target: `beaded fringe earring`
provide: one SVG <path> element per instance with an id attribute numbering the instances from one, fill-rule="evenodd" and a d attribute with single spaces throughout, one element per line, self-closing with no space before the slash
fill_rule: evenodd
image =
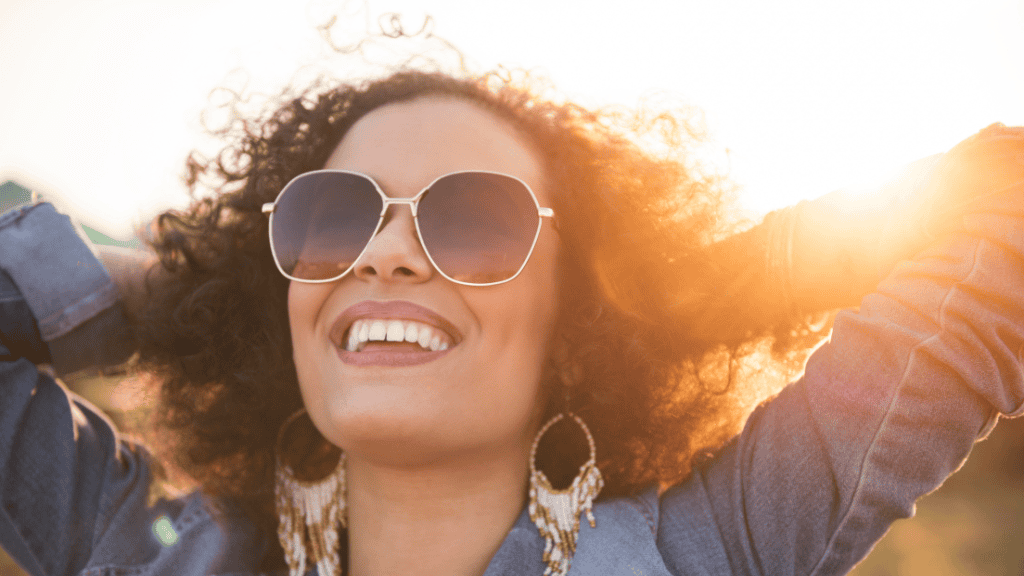
<path id="1" fill-rule="evenodd" d="M 563 419 L 566 413 L 560 413 L 549 421 L 541 428 L 532 444 L 530 460 L 529 516 L 545 539 L 543 559 L 547 566 L 543 576 L 566 576 L 575 551 L 581 512 L 585 512 L 591 528 L 596 528 L 596 522 L 592 512 L 593 501 L 603 487 L 604 481 L 596 465 L 596 450 L 593 438 L 588 428 L 578 416 L 569 411 L 568 415 L 580 426 L 588 439 L 590 454 L 589 459 L 580 468 L 580 472 L 567 489 L 555 490 L 544 473 L 536 469 L 535 460 L 538 445 L 542 437 L 552 425 Z"/>
<path id="2" fill-rule="evenodd" d="M 278 534 L 289 570 L 289 576 L 304 576 L 308 562 L 316 565 L 319 576 L 341 576 L 338 526 L 347 527 L 346 506 L 345 453 L 341 453 L 336 467 L 328 476 L 320 480 L 308 481 L 298 479 L 283 457 L 283 443 L 286 431 L 306 410 L 300 409 L 286 420 L 279 431 L 276 448 L 276 463 L 275 502 L 279 519 Z"/>

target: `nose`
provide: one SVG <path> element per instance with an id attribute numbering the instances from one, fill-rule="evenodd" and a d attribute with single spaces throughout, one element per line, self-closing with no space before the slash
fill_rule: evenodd
<path id="1" fill-rule="evenodd" d="M 391 205 L 385 215 L 381 228 L 368 245 L 366 250 L 355 264 L 353 274 L 362 281 L 370 281 L 375 278 L 384 282 L 405 282 L 416 283 L 428 281 L 433 275 L 433 268 L 418 238 L 410 207 L 402 205 Z"/>

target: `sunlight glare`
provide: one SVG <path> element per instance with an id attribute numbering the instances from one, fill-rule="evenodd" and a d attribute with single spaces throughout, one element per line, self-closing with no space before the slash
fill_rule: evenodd
<path id="1" fill-rule="evenodd" d="M 577 2 L 462 3 L 451 0 L 391 0 L 282 2 L 167 0 L 141 3 L 118 0 L 97 4 L 60 0 L 44 5 L 15 0 L 0 10 L 0 50 L 15 55 L 0 72 L 4 85 L 19 88 L 0 92 L 0 177 L 66 197 L 77 215 L 97 223 L 113 236 L 124 236 L 160 209 L 187 202 L 180 180 L 187 151 L 198 147 L 212 154 L 217 146 L 203 135 L 200 119 L 212 91 L 221 85 L 274 96 L 293 79 L 300 84 L 311 76 L 309 65 L 325 62 L 326 47 L 315 28 L 330 15 L 339 14 L 335 40 L 345 44 L 386 11 L 404 12 L 406 29 L 418 29 L 427 11 L 434 17 L 433 30 L 461 49 L 474 69 L 489 69 L 500 63 L 546 75 L 568 97 L 588 105 L 636 105 L 647 95 L 663 93 L 702 111 L 712 139 L 710 156 L 741 188 L 742 206 L 757 214 L 836 190 L 870 190 L 909 161 L 945 150 L 993 121 L 1024 124 L 1024 28 L 1019 4 L 1010 0 L 987 0 L 966 4 L 913 0 L 843 3 L 785 0 L 769 4 L 727 0 L 711 3 L 636 0 L 628 10 L 582 10 Z M 343 78 L 365 72 L 347 66 L 330 70 Z"/>

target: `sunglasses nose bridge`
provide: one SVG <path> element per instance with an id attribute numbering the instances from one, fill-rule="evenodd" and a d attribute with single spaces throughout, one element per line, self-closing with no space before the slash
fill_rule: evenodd
<path id="1" fill-rule="evenodd" d="M 386 212 L 391 205 L 408 205 L 414 218 L 416 218 L 419 198 L 385 198 L 382 210 L 382 217 Z"/>
<path id="2" fill-rule="evenodd" d="M 358 277 L 364 279 L 374 276 L 385 278 L 406 277 L 423 280 L 429 279 L 434 269 L 432 262 L 426 252 L 416 224 L 417 200 L 413 198 L 402 198 L 394 199 L 385 197 L 377 229 L 350 270 Z M 393 211 L 389 216 L 388 209 L 393 204 L 402 205 L 409 205 L 412 219 L 399 215 L 400 211 Z"/>
<path id="3" fill-rule="evenodd" d="M 398 212 L 393 212 L 388 217 L 388 210 L 393 205 L 408 205 L 410 209 L 412 219 L 411 223 L 411 232 L 420 248 L 425 252 L 425 248 L 419 233 L 417 217 L 418 197 L 410 198 L 394 198 L 384 197 L 384 201 L 381 212 L 381 222 L 370 241 L 372 242 L 384 229 L 388 227 L 389 222 L 396 218 Z"/>

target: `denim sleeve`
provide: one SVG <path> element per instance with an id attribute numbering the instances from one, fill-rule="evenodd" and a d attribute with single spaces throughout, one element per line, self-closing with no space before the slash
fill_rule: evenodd
<path id="1" fill-rule="evenodd" d="M 1024 181 L 985 198 L 949 233 L 909 261 L 902 262 L 856 310 L 839 314 L 830 339 L 810 357 L 803 377 L 751 415 L 742 433 L 708 465 L 662 495 L 658 544 L 668 567 L 676 574 L 844 574 L 866 555 L 894 520 L 913 516 L 915 499 L 933 490 L 962 465 L 976 440 L 985 436 L 1000 414 L 1015 416 L 1024 413 Z"/>
<path id="2" fill-rule="evenodd" d="M 111 510 L 111 495 L 147 494 L 148 471 L 140 456 L 119 440 L 112 426 L 93 406 L 66 391 L 35 364 L 53 362 L 58 371 L 69 372 L 112 356 L 104 347 L 112 342 L 123 342 L 124 316 L 116 301 L 116 291 L 107 273 L 75 232 L 68 218 L 57 213 L 50 205 L 42 204 L 10 211 L 0 216 L 0 451 L 0 543 L 30 574 L 71 574 L 79 572 L 91 554 L 95 530 L 104 523 L 104 510 Z"/>
<path id="3" fill-rule="evenodd" d="M 58 374 L 67 374 L 87 367 L 109 365 L 124 361 L 132 351 L 131 335 L 117 291 L 106 271 L 75 231 L 68 217 L 60 214 L 48 203 L 14 209 L 0 216 L 0 339 L 12 354 L 39 364 L 52 364 Z"/>
<path id="4" fill-rule="evenodd" d="M 234 573 L 251 570 L 260 539 L 251 526 L 241 522 L 221 523 L 209 513 L 210 502 L 198 492 L 186 498 L 150 502 L 151 469 L 146 451 L 124 440 L 97 408 L 67 390 L 35 364 L 51 361 L 59 372 L 121 360 L 129 350 L 125 318 L 110 277 L 75 232 L 68 219 L 47 205 L 36 205 L 0 215 L 0 478 L 0 544 L 31 575 L 126 574 L 141 576 Z"/>

